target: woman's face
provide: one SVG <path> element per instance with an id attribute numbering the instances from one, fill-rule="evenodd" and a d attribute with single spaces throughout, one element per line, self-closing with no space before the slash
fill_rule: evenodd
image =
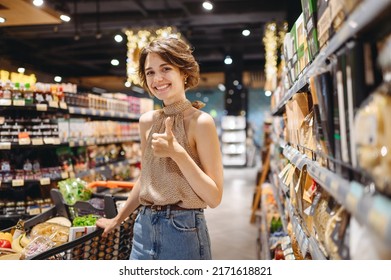
<path id="1" fill-rule="evenodd" d="M 147 55 L 145 63 L 145 73 L 148 87 L 151 93 L 159 99 L 164 101 L 165 104 L 168 105 L 180 100 L 185 96 L 184 83 L 184 75 L 180 72 L 179 68 L 168 63 L 163 60 L 157 53 L 151 53 Z"/>

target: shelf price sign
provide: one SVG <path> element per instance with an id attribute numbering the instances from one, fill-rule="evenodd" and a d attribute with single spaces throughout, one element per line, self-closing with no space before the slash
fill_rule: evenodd
<path id="1" fill-rule="evenodd" d="M 46 178 L 42 178 L 40 179 L 40 183 L 43 187 L 43 185 L 50 185 L 50 178 L 44 177 Z"/>
<path id="2" fill-rule="evenodd" d="M 12 187 L 19 187 L 24 186 L 24 180 L 22 179 L 15 179 L 13 180 L 12 181 Z"/>

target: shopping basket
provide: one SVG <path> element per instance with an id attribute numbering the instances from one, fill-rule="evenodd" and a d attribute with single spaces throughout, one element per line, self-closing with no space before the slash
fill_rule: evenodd
<path id="1" fill-rule="evenodd" d="M 111 232 L 107 237 L 102 237 L 103 229 L 98 228 L 73 240 L 35 255 L 26 259 L 37 260 L 125 260 L 129 259 L 132 246 L 133 227 L 138 211 L 136 210 L 118 227 Z M 45 212 L 30 219 L 24 222 L 24 228 L 26 232 L 39 223 L 44 222 L 53 217 L 62 216 L 71 219 L 72 215 L 71 209 L 76 209 L 76 212 L 91 213 L 97 213 L 101 214 L 100 209 L 97 209 L 88 202 L 80 201 L 71 206 L 66 204 L 59 190 L 57 189 L 52 189 L 50 194 L 55 205 Z M 94 193 L 92 197 L 104 198 L 104 216 L 107 218 L 113 218 L 117 213 L 116 201 L 126 200 L 126 197 L 107 194 Z M 131 189 L 134 184 L 130 182 L 108 181 L 100 181 L 89 184 L 88 187 L 125 188 Z"/>

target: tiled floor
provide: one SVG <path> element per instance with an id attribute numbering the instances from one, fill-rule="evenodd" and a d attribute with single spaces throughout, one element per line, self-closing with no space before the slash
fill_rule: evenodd
<path id="1" fill-rule="evenodd" d="M 216 260 L 253 260 L 257 259 L 257 228 L 256 224 L 251 224 L 250 219 L 252 207 L 252 203 L 256 182 L 256 178 L 259 167 L 233 168 L 229 167 L 224 170 L 224 192 L 222 202 L 216 209 L 206 209 L 206 215 L 212 246 L 212 257 Z"/>

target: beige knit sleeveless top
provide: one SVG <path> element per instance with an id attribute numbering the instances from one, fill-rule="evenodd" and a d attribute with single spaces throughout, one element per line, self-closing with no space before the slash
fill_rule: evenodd
<path id="1" fill-rule="evenodd" d="M 168 116 L 173 120 L 173 125 L 172 130 L 178 142 L 187 152 L 197 165 L 201 167 L 201 163 L 199 157 L 191 151 L 189 142 L 185 131 L 183 111 L 193 106 L 188 100 L 183 100 L 167 106 L 162 109 L 155 112 L 153 124 L 150 132 L 147 138 L 145 151 L 141 162 L 142 170 L 140 180 L 141 186 L 139 200 L 142 205 L 161 205 L 176 204 L 184 208 L 206 208 L 206 203 L 195 193 L 175 162 L 170 157 L 155 157 L 151 147 L 152 133 L 164 133 L 165 129 L 165 121 Z"/>

